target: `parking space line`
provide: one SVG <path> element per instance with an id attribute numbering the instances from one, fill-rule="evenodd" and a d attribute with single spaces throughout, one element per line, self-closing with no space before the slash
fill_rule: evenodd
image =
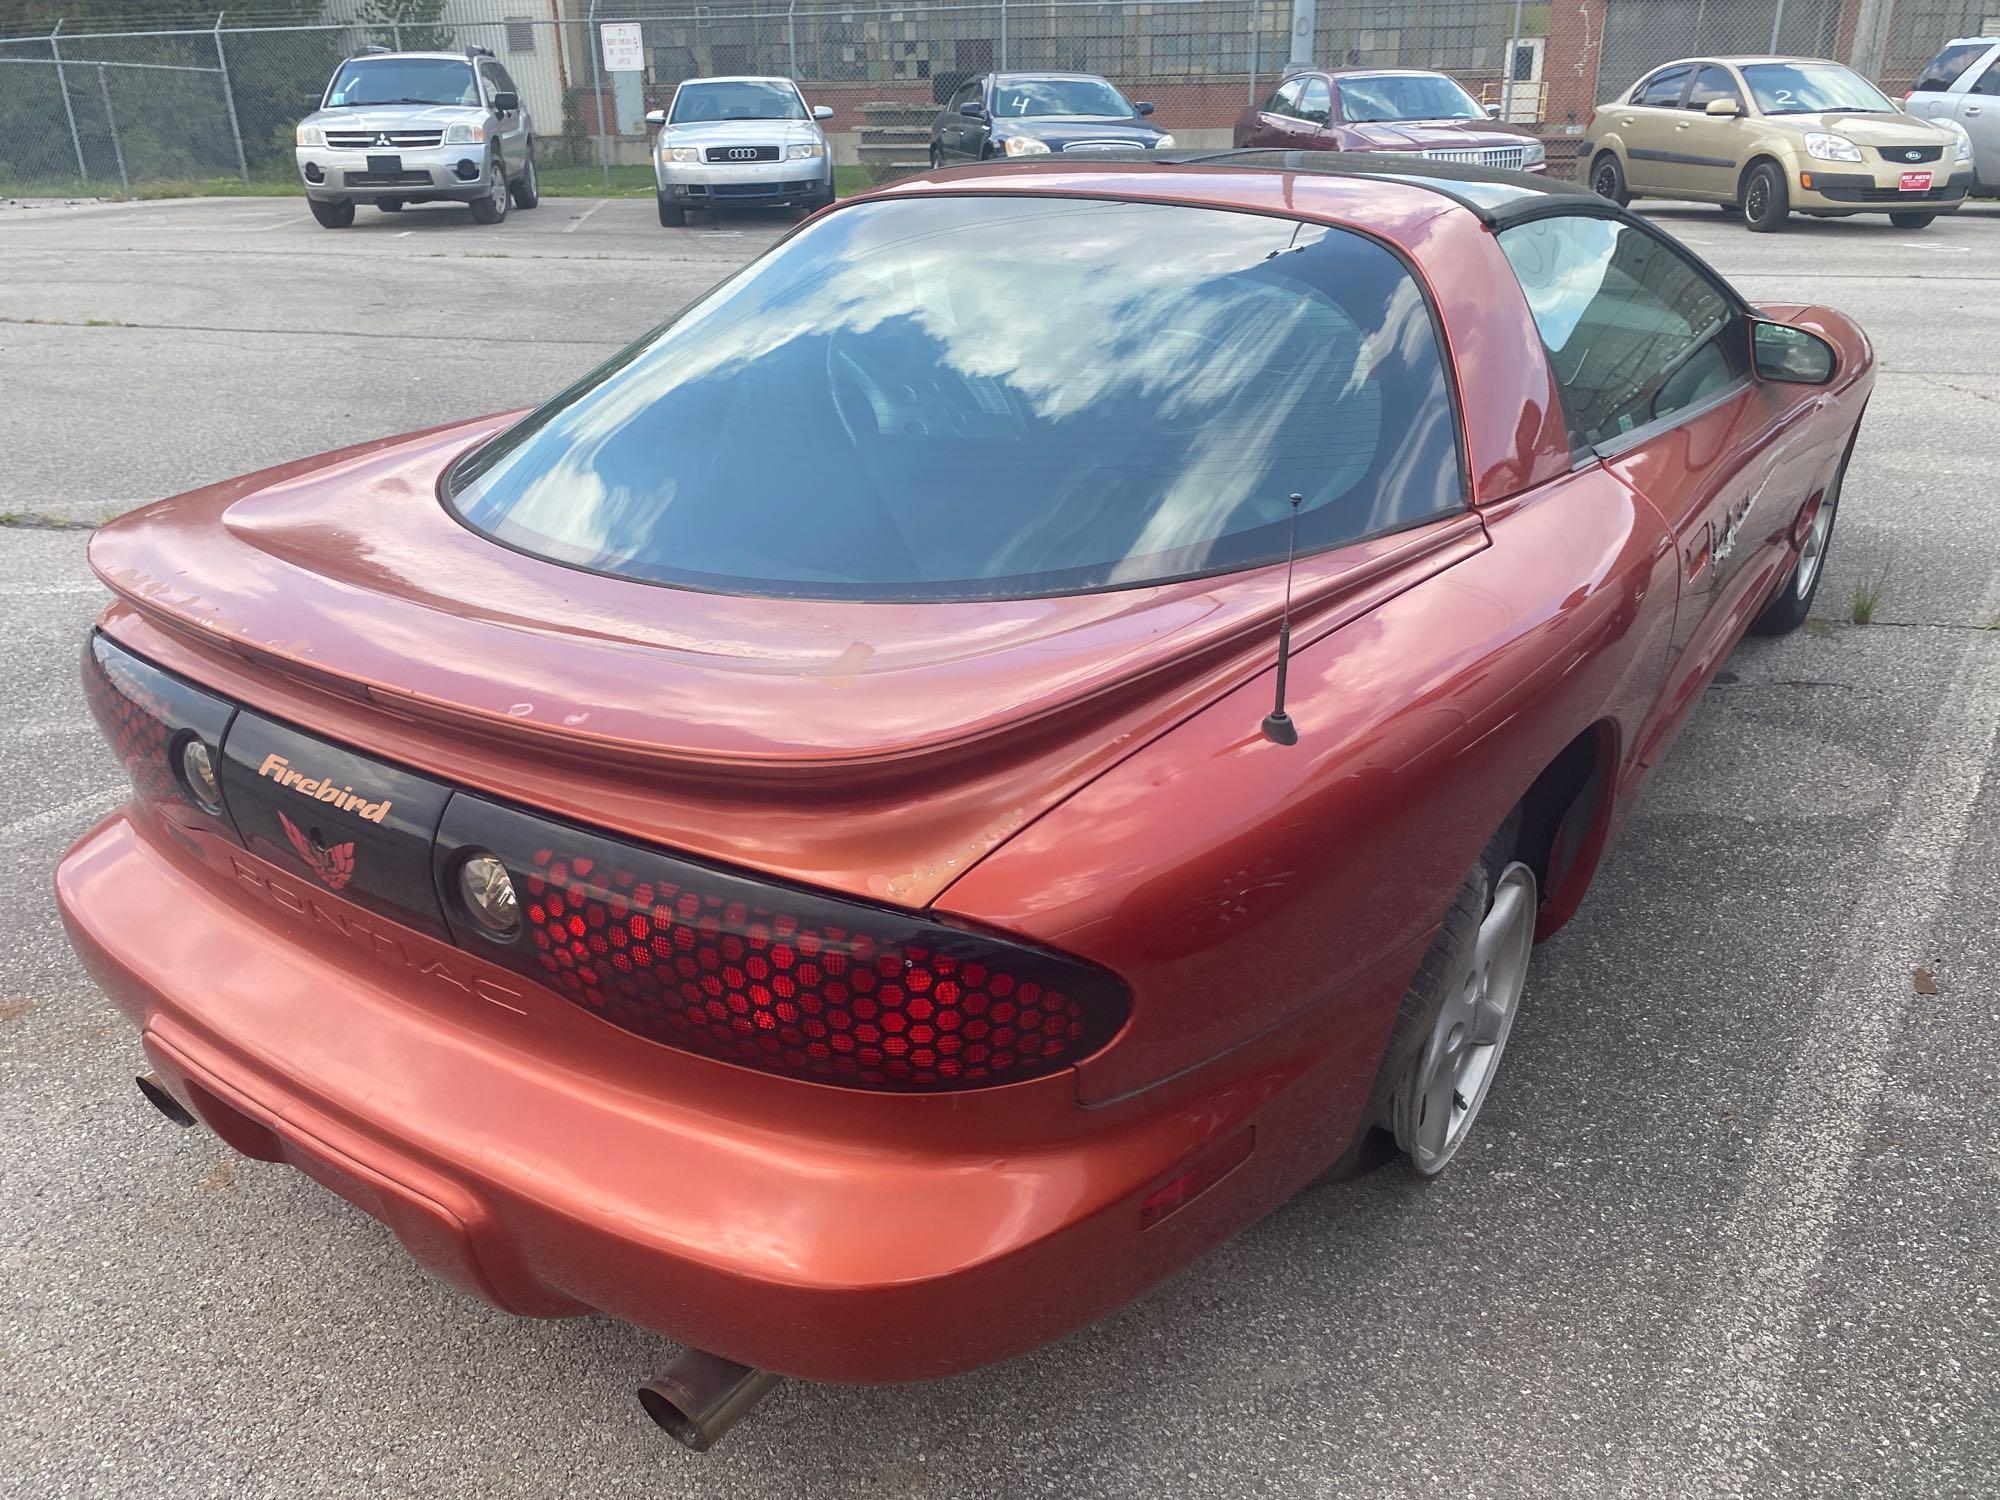
<path id="1" fill-rule="evenodd" d="M 1647 1406 L 1653 1421 L 1629 1446 L 1622 1496 L 1656 1495 L 1661 1476 L 1672 1475 L 1685 1494 L 1738 1493 L 1765 1451 L 1800 1339 L 1799 1325 L 1828 1253 L 1837 1213 L 1854 1205 L 1853 1177 L 1917 965 L 1926 962 L 1930 929 L 1949 891 L 1957 857 L 1968 833 L 2000 729 L 2000 642 L 1970 631 L 1859 901 L 1846 915 L 1847 940 L 1829 977 L 1799 1024 L 1805 1040 L 1775 1096 L 1728 1223 L 1711 1237 L 1717 1253 L 1699 1274 L 1700 1291 L 1679 1320 L 1687 1333 L 1668 1362 L 1667 1386 Z M 2000 603 L 2000 571 L 1987 579 L 1985 609 Z"/>
<path id="2" fill-rule="evenodd" d="M 601 199 L 593 202 L 592 206 L 582 214 L 577 216 L 561 230 L 565 234 L 574 233 L 580 226 L 603 207 L 610 199 Z"/>

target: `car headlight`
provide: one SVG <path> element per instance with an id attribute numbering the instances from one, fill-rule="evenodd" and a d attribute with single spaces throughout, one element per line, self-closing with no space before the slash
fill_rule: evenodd
<path id="1" fill-rule="evenodd" d="M 793 159 L 806 159 L 817 158 L 823 155 L 823 146 L 817 142 L 792 143 L 788 148 L 788 158 Z"/>
<path id="2" fill-rule="evenodd" d="M 460 122 L 447 126 L 443 139 L 445 144 L 455 145 L 474 144 L 483 142 L 485 138 L 485 129 L 483 123 L 475 122 Z"/>
<path id="3" fill-rule="evenodd" d="M 1860 149 L 1852 142 L 1840 136 L 1818 132 L 1807 134 L 1805 138 L 1806 153 L 1812 158 L 1824 161 L 1859 162 L 1863 159 Z"/>
<path id="4" fill-rule="evenodd" d="M 1543 163 L 1546 158 L 1546 149 L 1544 143 L 1538 139 L 1528 138 L 1524 144 L 1523 166 Z"/>
<path id="5" fill-rule="evenodd" d="M 320 148 L 325 146 L 325 133 L 323 127 L 312 125 L 301 124 L 296 127 L 296 146 L 307 148 Z"/>
<path id="6" fill-rule="evenodd" d="M 1970 164 L 1974 159 L 1974 150 L 1972 140 L 1967 129 L 1956 120 L 1946 119 L 1935 121 L 1955 134 L 1956 142 L 1953 158 L 1954 165 Z"/>
<path id="7" fill-rule="evenodd" d="M 1176 144 L 1175 137 L 1170 133 L 1164 133 L 1153 144 L 1153 149 L 1158 150 L 1172 149 Z"/>
<path id="8" fill-rule="evenodd" d="M 1050 154 L 1051 148 L 1045 141 L 1029 136 L 1008 136 L 1004 143 L 1004 155 L 1011 157 Z"/>
<path id="9" fill-rule="evenodd" d="M 663 149 L 663 153 L 669 161 L 677 163 L 698 163 L 701 158 L 700 148 L 688 146 L 676 146 Z"/>

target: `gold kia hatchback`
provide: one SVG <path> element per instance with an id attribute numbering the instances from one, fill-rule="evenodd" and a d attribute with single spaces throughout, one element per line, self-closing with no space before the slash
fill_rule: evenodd
<path id="1" fill-rule="evenodd" d="M 1578 157 L 1592 190 L 1621 204 L 1636 196 L 1716 202 L 1761 233 L 1781 229 L 1791 211 L 1824 217 L 1886 212 L 1898 228 L 1917 229 L 1962 205 L 1974 179 L 1970 136 L 1954 121 L 1916 120 L 1852 69 L 1831 61 L 1807 58 L 1745 57 L 1679 60 L 1650 71 L 1619 100 L 1599 107 L 1588 124 Z"/>

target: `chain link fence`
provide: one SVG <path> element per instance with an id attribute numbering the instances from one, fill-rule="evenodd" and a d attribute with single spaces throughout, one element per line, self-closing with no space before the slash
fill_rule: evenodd
<path id="1" fill-rule="evenodd" d="M 254 0 L 259 10 L 190 17 L 179 28 L 138 31 L 87 20 L 0 40 L 0 195 L 112 196 L 293 183 L 292 126 L 315 106 L 335 65 L 360 47 L 493 51 L 506 65 L 535 121 L 541 165 L 593 169 L 600 182 L 646 161 L 645 111 L 663 106 L 682 78 L 737 73 L 789 75 L 836 114 L 828 127 L 838 161 L 883 176 L 924 164 L 931 116 L 962 80 L 996 68 L 1085 71 L 1107 76 L 1186 146 L 1227 146 L 1235 118 L 1297 65 L 1426 67 L 1448 72 L 1507 119 L 1542 132 L 1557 163 L 1595 106 L 1658 62 L 1681 55 L 1778 51 L 1840 58 L 1898 94 L 1951 36 L 2000 34 L 2000 0 L 1368 0 L 919 0 L 899 5 L 801 0 Z"/>

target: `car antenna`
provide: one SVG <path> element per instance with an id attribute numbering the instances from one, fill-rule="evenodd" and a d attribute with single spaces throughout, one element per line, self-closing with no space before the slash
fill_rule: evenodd
<path id="1" fill-rule="evenodd" d="M 1279 636 L 1275 700 L 1274 709 L 1262 720 L 1262 733 L 1273 743 L 1286 746 L 1295 745 L 1299 738 L 1297 728 L 1285 710 L 1285 702 L 1290 641 L 1290 611 L 1297 522 L 1303 495 L 1295 492 L 1289 496 L 1290 518 L 1284 603 Z"/>

